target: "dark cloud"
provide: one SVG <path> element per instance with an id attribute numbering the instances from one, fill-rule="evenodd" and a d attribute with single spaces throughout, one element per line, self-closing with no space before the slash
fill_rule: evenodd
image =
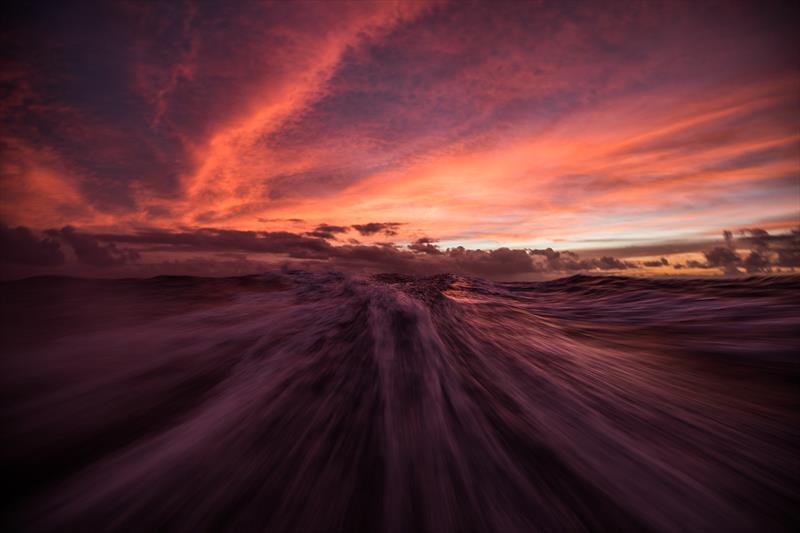
<path id="1" fill-rule="evenodd" d="M 669 261 L 665 258 L 663 256 L 660 260 L 652 261 L 647 261 L 643 262 L 643 266 L 648 267 L 657 267 L 669 265 Z"/>
<path id="2" fill-rule="evenodd" d="M 600 258 L 593 261 L 596 268 L 603 270 L 609 270 L 626 269 L 632 266 L 625 262 L 616 258 L 609 256 L 604 256 Z"/>
<path id="3" fill-rule="evenodd" d="M 709 266 L 722 268 L 725 274 L 730 275 L 735 275 L 741 273 L 738 269 L 741 259 L 732 248 L 732 240 L 730 237 L 730 232 L 725 232 L 725 238 L 727 247 L 716 247 L 704 253 Z"/>
<path id="4" fill-rule="evenodd" d="M 70 245 L 73 249 L 79 262 L 82 264 L 97 267 L 110 267 L 123 265 L 136 262 L 141 258 L 136 250 L 118 248 L 115 243 L 100 244 L 94 236 L 79 232 L 71 226 L 66 226 L 60 230 L 51 229 L 46 232 L 51 237 L 60 239 Z"/>
<path id="5" fill-rule="evenodd" d="M 331 232 L 319 231 L 313 231 L 305 233 L 307 236 L 319 238 L 327 240 L 336 240 L 336 236 Z"/>
<path id="6" fill-rule="evenodd" d="M 732 232 L 728 230 L 724 230 L 723 233 L 723 237 L 725 241 L 726 245 L 729 249 L 732 249 L 734 245 L 733 244 L 733 236 Z"/>
<path id="7" fill-rule="evenodd" d="M 318 225 L 313 231 L 305 233 L 306 235 L 327 240 L 336 240 L 337 238 L 335 234 L 346 233 L 350 228 L 346 226 L 340 226 L 325 224 L 324 223 Z"/>
<path id="8" fill-rule="evenodd" d="M 100 241 L 148 245 L 168 245 L 176 251 L 204 251 L 208 252 L 229 251 L 241 251 L 259 253 L 275 253 L 297 258 L 322 259 L 330 257 L 333 246 L 323 239 L 286 232 L 268 232 L 229 230 L 204 228 L 191 231 L 175 232 L 156 230 L 141 231 L 134 234 L 101 234 L 96 236 Z"/>
<path id="9" fill-rule="evenodd" d="M 794 232 L 787 235 L 772 235 L 764 229 L 758 228 L 747 228 L 740 230 L 741 236 L 738 241 L 747 246 L 762 252 L 772 248 L 779 249 L 787 247 L 792 247 L 792 242 L 794 239 Z"/>
<path id="10" fill-rule="evenodd" d="M 489 251 L 475 250 L 469 250 L 461 247 L 448 250 L 446 255 L 454 260 L 457 265 L 465 271 L 482 275 L 492 276 L 525 273 L 536 271 L 531 257 L 526 250 L 512 249 L 504 247 Z"/>
<path id="11" fill-rule="evenodd" d="M 374 222 L 364 224 L 356 224 L 351 227 L 364 236 L 373 235 L 377 233 L 382 233 L 388 236 L 392 236 L 397 234 L 397 228 L 403 224 L 395 222 L 386 222 L 382 223 Z"/>
<path id="12" fill-rule="evenodd" d="M 770 259 L 755 251 L 751 251 L 748 257 L 744 260 L 743 265 L 748 273 L 769 272 L 771 271 Z"/>
<path id="13" fill-rule="evenodd" d="M 296 218 L 282 219 L 284 218 L 271 218 L 257 217 L 257 221 L 264 223 L 278 222 L 282 222 L 287 221 L 293 223 L 304 223 L 305 221 L 304 219 Z"/>
<path id="14" fill-rule="evenodd" d="M 749 229 L 741 229 L 741 233 L 746 236 L 748 235 L 755 239 L 755 238 L 762 239 L 770 239 L 770 234 L 766 230 L 759 228 L 753 228 Z"/>
<path id="15" fill-rule="evenodd" d="M 155 230 L 140 231 L 134 234 L 100 234 L 95 237 L 102 242 L 134 244 L 145 250 L 196 252 L 240 252 L 281 254 L 289 258 L 323 261 L 330 267 L 344 270 L 353 269 L 420 274 L 450 272 L 490 277 L 497 277 L 562 271 L 627 269 L 634 265 L 610 256 L 591 259 L 580 259 L 576 253 L 547 250 L 532 250 L 501 248 L 493 250 L 471 250 L 461 247 L 440 249 L 432 238 L 424 237 L 402 249 L 392 242 L 385 242 L 363 245 L 356 241 L 335 247 L 322 237 L 281 232 L 243 231 L 203 228 L 190 231 L 174 232 Z M 367 230 L 383 231 L 388 224 L 376 224 Z M 390 223 L 388 227 L 396 227 Z"/>
<path id="16" fill-rule="evenodd" d="M 427 237 L 423 237 L 418 239 L 414 242 L 408 245 L 409 249 L 415 252 L 433 255 L 440 255 L 443 253 L 435 243 L 436 241 Z"/>
<path id="17" fill-rule="evenodd" d="M 547 269 L 557 271 L 570 271 L 579 270 L 583 268 L 580 262 L 577 254 L 567 251 L 556 251 L 551 248 L 539 249 L 529 250 L 531 255 L 543 258 Z"/>
<path id="18" fill-rule="evenodd" d="M 778 258 L 777 263 L 779 266 L 796 268 L 794 267 L 800 267 L 800 249 L 796 248 L 791 249 L 783 249 L 778 251 Z"/>
<path id="19" fill-rule="evenodd" d="M 34 234 L 30 229 L 23 227 L 10 228 L 4 224 L 0 223 L 0 260 L 10 263 L 33 266 L 54 266 L 63 264 L 65 259 L 60 247 L 59 242 L 51 237 L 41 237 Z"/>
<path id="20" fill-rule="evenodd" d="M 790 268 L 800 267 L 800 228 L 791 231 L 790 235 L 786 236 L 786 239 L 782 246 L 777 252 L 777 265 L 784 267 L 792 267 Z"/>
<path id="21" fill-rule="evenodd" d="M 703 265 L 696 263 L 701 268 L 719 268 L 727 275 L 741 274 L 740 268 L 744 268 L 747 273 L 768 273 L 773 271 L 774 267 L 795 268 L 800 266 L 800 230 L 793 230 L 790 234 L 780 235 L 772 235 L 767 231 L 761 228 L 749 228 L 740 230 L 741 238 L 735 239 L 731 231 L 725 230 L 723 236 L 725 243 L 725 247 L 717 246 L 704 253 L 708 264 Z M 750 249 L 749 255 L 743 260 L 736 251 L 737 247 L 745 247 Z"/>
<path id="22" fill-rule="evenodd" d="M 458 247 L 432 253 L 429 248 L 425 251 L 403 250 L 390 243 L 383 243 L 377 246 L 349 246 L 337 247 L 333 263 L 341 266 L 360 264 L 375 270 L 415 274 L 431 274 L 448 272 L 493 278 L 540 272 L 535 267 L 527 250 L 503 248 L 489 251 L 467 249 Z M 421 243 L 422 248 L 431 243 Z"/>
<path id="23" fill-rule="evenodd" d="M 685 266 L 688 268 L 703 268 L 701 269 L 709 268 L 709 265 L 696 260 L 688 260 Z M 676 265 L 677 269 L 679 265 Z"/>
<path id="24" fill-rule="evenodd" d="M 568 251 L 556 251 L 551 248 L 530 250 L 530 255 L 544 258 L 544 263 L 539 263 L 539 270 L 548 271 L 561 271 L 600 270 L 621 270 L 635 267 L 637 265 L 623 261 L 611 256 L 603 256 L 599 258 L 585 259 L 581 259 L 576 253 Z"/>
<path id="25" fill-rule="evenodd" d="M 79 264 L 97 267 L 116 267 L 121 275 L 157 275 L 160 264 L 169 272 L 185 271 L 200 272 L 208 262 L 226 262 L 218 268 L 209 266 L 207 275 L 217 275 L 221 272 L 256 272 L 264 265 L 274 266 L 281 261 L 293 260 L 303 265 L 320 264 L 332 269 L 380 272 L 393 272 L 424 275 L 448 272 L 499 279 L 584 271 L 606 271 L 625 270 L 641 266 L 654 267 L 669 265 L 667 258 L 638 265 L 611 255 L 583 258 L 574 252 L 545 249 L 513 249 L 505 247 L 492 250 L 468 249 L 461 247 L 442 249 L 432 237 L 422 237 L 402 248 L 390 241 L 365 245 L 351 239 L 348 244 L 334 246 L 326 237 L 336 237 L 330 229 L 343 233 L 348 227 L 320 225 L 318 231 L 302 234 L 288 232 L 246 231 L 206 228 L 178 231 L 147 229 L 128 234 L 90 234 L 68 226 L 58 230 L 48 230 L 45 238 L 38 238 L 28 228 L 2 229 L 4 260 L 20 263 L 57 266 L 65 261 L 58 243 L 70 245 Z M 800 233 L 773 236 L 764 231 L 747 230 L 746 239 L 758 238 L 768 243 L 763 250 L 752 249 L 745 259 L 735 251 L 739 241 L 731 234 L 725 245 L 713 247 L 705 253 L 706 262 L 692 260 L 674 265 L 675 269 L 692 268 L 719 269 L 728 274 L 770 272 L 777 266 L 792 267 L 800 264 Z M 175 260 L 158 262 L 139 261 L 139 255 L 154 252 L 171 255 Z M 182 253 L 213 255 L 189 264 Z M 273 258 L 250 260 L 248 254 L 275 254 Z"/>
<path id="26" fill-rule="evenodd" d="M 800 228 L 799 228 L 792 231 L 787 240 L 786 245 L 777 251 L 777 265 L 784 267 L 792 267 L 790 268 L 800 267 Z"/>
<path id="27" fill-rule="evenodd" d="M 345 233 L 350 229 L 346 226 L 339 226 L 326 224 L 322 223 L 324 224 L 320 224 L 316 227 L 316 231 L 322 231 L 332 233 Z"/>

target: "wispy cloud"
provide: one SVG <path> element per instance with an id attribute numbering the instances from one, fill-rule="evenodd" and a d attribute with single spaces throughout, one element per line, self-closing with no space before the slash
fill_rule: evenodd
<path id="1" fill-rule="evenodd" d="M 174 231 L 184 227 L 209 226 L 246 231 L 284 231 L 341 243 L 345 227 L 369 243 L 388 237 L 407 243 L 435 234 L 446 247 L 532 249 L 613 237 L 620 243 L 662 243 L 716 235 L 722 228 L 749 226 L 785 230 L 797 224 L 800 75 L 792 19 L 785 4 L 692 6 L 676 3 L 529 3 L 481 4 L 425 2 L 375 3 L 339 2 L 308 4 L 245 2 L 226 7 L 192 3 L 54 7 L 48 14 L 20 5 L 4 20 L 2 72 L 0 190 L 5 198 L 0 213 L 5 223 L 39 228 L 72 226 L 129 233 L 144 225 Z M 416 243 L 426 256 L 435 256 L 433 243 Z M 377 228 L 388 220 L 405 224 Z"/>

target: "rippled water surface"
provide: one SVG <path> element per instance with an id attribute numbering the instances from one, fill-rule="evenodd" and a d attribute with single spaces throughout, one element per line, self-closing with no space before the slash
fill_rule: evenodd
<path id="1" fill-rule="evenodd" d="M 652 280 L 581 276 L 543 283 L 496 283 L 454 276 L 419 279 L 388 275 L 367 278 L 290 272 L 234 279 L 164 278 L 106 281 L 41 278 L 1 284 L 3 342 L 1 375 L 2 468 L 10 492 L 3 500 L 4 529 L 28 531 L 375 531 L 398 532 L 498 531 L 789 531 L 799 525 L 798 394 L 800 331 L 800 277 L 729 280 Z"/>

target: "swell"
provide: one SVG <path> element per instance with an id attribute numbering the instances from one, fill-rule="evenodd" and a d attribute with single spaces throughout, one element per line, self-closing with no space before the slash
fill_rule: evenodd
<path id="1" fill-rule="evenodd" d="M 2 377 L 3 465 L 16 491 L 4 504 L 7 523 L 20 530 L 345 531 L 789 530 L 798 522 L 797 413 L 798 278 L 756 278 L 733 281 L 574 277 L 547 283 L 501 284 L 449 275 L 420 279 L 388 274 L 369 279 L 292 272 L 223 280 L 164 278 L 112 282 L 44 279 L 3 284 L 4 341 Z"/>

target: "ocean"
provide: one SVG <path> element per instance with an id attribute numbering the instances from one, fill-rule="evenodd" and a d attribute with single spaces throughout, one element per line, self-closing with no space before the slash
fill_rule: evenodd
<path id="1" fill-rule="evenodd" d="M 419 278 L 391 274 L 372 276 L 286 271 L 235 278 L 156 277 L 151 279 L 91 280 L 51 277 L 0 283 L 2 318 L 2 467 L 8 488 L 1 512 L 6 531 L 374 531 L 378 532 L 693 531 L 791 531 L 800 525 L 799 419 L 800 395 L 800 276 L 702 279 L 577 276 L 547 282 L 501 283 L 453 275 Z"/>

